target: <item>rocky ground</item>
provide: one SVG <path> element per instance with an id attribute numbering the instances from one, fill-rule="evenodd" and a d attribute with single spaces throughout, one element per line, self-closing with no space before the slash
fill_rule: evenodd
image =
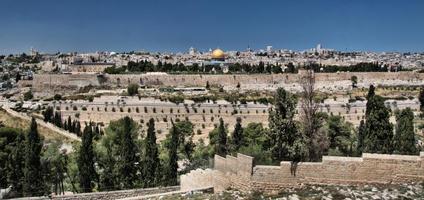
<path id="1" fill-rule="evenodd" d="M 349 200 L 359 199 L 363 200 L 390 199 L 424 199 L 424 183 L 408 184 L 393 186 L 372 186 L 368 185 L 355 187 L 347 186 L 308 186 L 301 189 L 288 189 L 277 194 L 273 195 L 266 195 L 259 193 L 251 192 L 253 193 L 243 193 L 239 191 L 230 190 L 217 194 L 208 194 L 202 193 L 177 195 L 165 197 L 161 197 L 160 199 L 198 200 L 202 199 L 215 200 L 227 199 L 248 200 L 258 199 L 263 200 L 267 199 L 272 200 L 295 200 L 308 199 L 316 200 L 320 199 L 327 200 Z"/>

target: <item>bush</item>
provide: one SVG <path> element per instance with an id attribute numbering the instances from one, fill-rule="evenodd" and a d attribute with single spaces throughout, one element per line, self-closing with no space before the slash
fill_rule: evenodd
<path id="1" fill-rule="evenodd" d="M 53 98 L 55 100 L 61 100 L 62 98 L 63 97 L 59 94 L 55 94 Z"/>
<path id="2" fill-rule="evenodd" d="M 127 88 L 127 92 L 129 96 L 133 96 L 137 94 L 138 94 L 138 88 L 140 87 L 136 84 L 129 84 Z"/>
<path id="3" fill-rule="evenodd" d="M 27 91 L 29 92 L 24 93 L 24 101 L 27 101 L 32 99 L 33 98 L 33 94 L 31 90 Z"/>

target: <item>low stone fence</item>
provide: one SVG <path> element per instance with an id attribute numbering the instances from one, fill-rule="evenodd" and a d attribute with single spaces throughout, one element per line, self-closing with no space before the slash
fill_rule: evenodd
<path id="1" fill-rule="evenodd" d="M 252 191 L 274 192 L 289 187 L 301 187 L 308 184 L 324 184 L 331 185 L 335 184 L 350 185 L 373 184 L 396 184 L 412 182 L 424 181 L 424 152 L 421 152 L 419 156 L 374 154 L 365 153 L 360 157 L 346 157 L 324 156 L 321 162 L 303 162 L 295 164 L 285 161 L 281 162 L 279 166 L 268 166 L 260 165 L 254 166 L 252 157 L 239 154 L 235 157 L 231 156 L 222 157 L 215 154 L 214 165 L 214 169 L 200 170 L 200 169 L 193 171 L 186 175 L 181 180 L 181 188 L 189 190 L 198 186 L 213 186 L 215 191 L 219 191 L 229 188 L 233 188 L 244 191 Z"/>

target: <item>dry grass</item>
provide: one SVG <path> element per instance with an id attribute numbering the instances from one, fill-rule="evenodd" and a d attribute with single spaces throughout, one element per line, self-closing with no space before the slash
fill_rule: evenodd
<path id="1" fill-rule="evenodd" d="M 16 117 L 12 116 L 5 111 L 0 109 L 0 121 L 6 126 L 17 128 L 24 130 L 28 129 L 30 125 L 30 121 L 26 120 Z M 42 126 L 38 126 L 38 130 L 40 134 L 44 137 L 45 141 L 57 141 L 65 143 L 71 143 L 71 140 L 59 134 L 54 131 Z"/>

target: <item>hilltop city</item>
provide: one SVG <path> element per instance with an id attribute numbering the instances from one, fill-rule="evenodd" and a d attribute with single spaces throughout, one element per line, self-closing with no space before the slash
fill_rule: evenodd
<path id="1" fill-rule="evenodd" d="M 278 50 L 269 45 L 263 50 L 230 51 L 218 48 L 201 51 L 191 47 L 184 53 L 170 53 L 142 51 L 79 53 L 42 53 L 32 48 L 26 53 L 0 56 L 1 81 L 0 94 L 0 178 L 1 198 L 29 197 L 64 199 L 311 199 L 424 199 L 424 53 L 400 52 L 351 52 L 328 49 L 319 44 L 315 47 L 304 51 Z"/>

